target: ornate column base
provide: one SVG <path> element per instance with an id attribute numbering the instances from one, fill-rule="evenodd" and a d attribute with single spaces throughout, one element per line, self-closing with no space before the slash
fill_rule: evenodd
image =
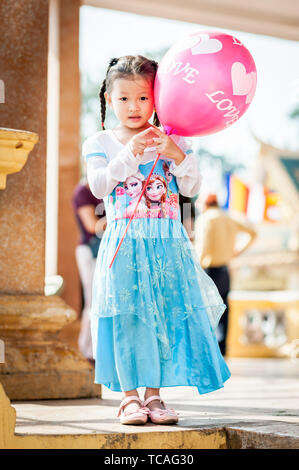
<path id="1" fill-rule="evenodd" d="M 101 386 L 94 383 L 94 369 L 86 359 L 76 350 L 61 342 L 58 338 L 59 331 L 67 324 L 75 320 L 77 314 L 58 296 L 22 295 L 0 295 L 0 339 L 5 343 L 5 362 L 0 364 L 0 380 L 10 400 L 24 400 L 101 397 Z"/>

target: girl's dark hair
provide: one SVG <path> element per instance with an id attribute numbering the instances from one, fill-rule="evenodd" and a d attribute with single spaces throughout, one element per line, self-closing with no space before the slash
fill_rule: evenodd
<path id="1" fill-rule="evenodd" d="M 106 92 L 111 93 L 113 81 L 120 78 L 127 78 L 131 79 L 136 75 L 141 75 L 146 79 L 150 79 L 153 85 L 158 67 L 158 62 L 146 58 L 140 55 L 136 56 L 123 56 L 119 58 L 114 58 L 110 60 L 106 74 L 106 76 L 102 83 L 99 93 L 101 108 L 101 126 L 103 130 L 105 129 L 104 124 L 106 113 L 106 102 L 104 94 Z M 155 111 L 154 116 L 153 124 L 159 128 L 160 123 L 156 112 Z"/>

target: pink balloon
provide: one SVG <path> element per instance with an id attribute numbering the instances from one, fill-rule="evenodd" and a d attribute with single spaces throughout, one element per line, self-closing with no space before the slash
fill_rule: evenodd
<path id="1" fill-rule="evenodd" d="M 156 110 L 161 123 L 167 132 L 184 136 L 198 136 L 211 134 L 226 128 L 238 120 L 246 111 L 253 99 L 256 88 L 256 69 L 254 61 L 250 53 L 242 43 L 235 37 L 225 33 L 212 31 L 199 31 L 188 35 L 173 45 L 165 55 L 158 68 L 154 88 Z"/>

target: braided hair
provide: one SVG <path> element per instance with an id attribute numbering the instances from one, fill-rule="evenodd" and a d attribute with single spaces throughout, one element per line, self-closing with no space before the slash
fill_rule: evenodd
<path id="1" fill-rule="evenodd" d="M 105 78 L 102 83 L 99 94 L 101 109 L 101 124 L 102 130 L 105 130 L 104 124 L 106 113 L 106 100 L 104 95 L 106 91 L 110 93 L 112 89 L 113 80 L 121 78 L 130 78 L 135 75 L 140 75 L 147 79 L 150 79 L 153 85 L 158 67 L 158 63 L 156 61 L 148 59 L 140 55 L 135 56 L 123 56 L 119 58 L 112 58 L 109 62 Z M 156 112 L 155 110 L 154 115 L 153 124 L 158 127 L 161 126 Z"/>

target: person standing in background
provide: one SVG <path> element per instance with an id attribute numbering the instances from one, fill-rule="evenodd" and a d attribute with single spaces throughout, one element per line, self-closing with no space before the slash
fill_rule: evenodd
<path id="1" fill-rule="evenodd" d="M 95 198 L 90 190 L 87 182 L 83 181 L 78 184 L 73 192 L 72 203 L 74 213 L 80 233 L 80 238 L 75 252 L 83 293 L 83 300 L 84 306 L 81 315 L 81 320 L 80 331 L 78 339 L 78 344 L 80 352 L 94 365 L 89 314 L 91 306 L 92 284 L 96 260 L 97 255 L 102 236 L 106 227 L 106 219 L 103 199 Z"/>
<path id="2" fill-rule="evenodd" d="M 229 311 L 228 306 L 228 295 L 230 288 L 230 278 L 228 265 L 232 258 L 241 254 L 252 244 L 257 235 L 256 231 L 247 223 L 242 221 L 220 209 L 216 194 L 209 194 L 205 200 L 203 212 L 196 221 L 195 230 L 196 234 L 195 243 L 195 248 L 199 257 L 200 264 L 208 275 L 212 278 L 227 308 L 221 318 L 217 330 L 217 338 L 222 355 L 226 355 L 226 339 L 227 335 Z M 247 233 L 248 239 L 241 249 L 236 249 L 237 236 L 241 233 Z"/>
<path id="3" fill-rule="evenodd" d="M 197 212 L 196 210 L 195 203 L 198 197 L 198 195 L 192 198 L 184 196 L 181 194 L 179 194 L 179 202 L 181 214 L 181 219 L 184 226 L 186 230 L 190 240 L 192 243 L 194 240 L 194 226 Z"/>

